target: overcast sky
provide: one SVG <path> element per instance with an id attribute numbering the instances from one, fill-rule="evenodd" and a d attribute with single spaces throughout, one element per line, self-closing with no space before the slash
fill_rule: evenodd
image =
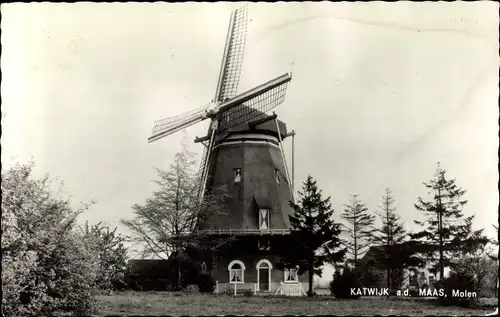
<path id="1" fill-rule="evenodd" d="M 330 196 L 338 215 L 353 193 L 359 194 L 371 212 L 375 210 L 386 187 L 392 188 L 398 210 L 410 230 L 418 216 L 413 205 L 419 195 L 428 196 L 422 182 L 432 179 L 438 160 L 461 187 L 467 188 L 465 215 L 476 214 L 475 227 L 484 228 L 491 237 L 495 235 L 492 225 L 498 223 L 498 41 L 498 4 L 484 1 L 471 3 L 400 2 L 396 3 L 249 3 L 249 21 L 246 53 L 241 79 L 240 92 L 294 69 L 286 101 L 275 110 L 281 119 L 297 132 L 295 147 L 296 189 L 309 173 L 316 179 L 324 194 Z M 143 3 L 102 4 L 88 3 L 64 4 L 2 4 L 2 163 L 4 168 L 15 162 L 25 163 L 34 158 L 38 175 L 47 173 L 64 181 L 66 190 L 77 201 L 95 199 L 98 203 L 80 219 L 119 226 L 119 219 L 132 217 L 131 205 L 143 202 L 155 188 L 153 166 L 167 168 L 180 146 L 182 132 L 148 145 L 147 140 L 154 120 L 181 113 L 205 104 L 213 99 L 230 13 L 241 5 L 232 3 Z M 189 139 L 204 135 L 208 123 L 201 123 L 185 131 Z M 193 144 L 193 149 L 200 154 L 202 146 Z M 290 161 L 290 140 L 285 148 Z"/>

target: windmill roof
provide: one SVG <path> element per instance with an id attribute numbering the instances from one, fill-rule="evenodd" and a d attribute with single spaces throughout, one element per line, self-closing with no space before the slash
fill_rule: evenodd
<path id="1" fill-rule="evenodd" d="M 246 105 L 240 105 L 235 111 L 244 113 L 251 114 L 252 119 L 241 123 L 229 128 L 221 129 L 221 135 L 225 136 L 229 134 L 238 133 L 257 132 L 273 135 L 278 137 L 278 129 L 274 119 L 257 124 L 253 126 L 251 123 L 258 120 L 263 120 L 267 118 L 271 118 L 272 116 L 261 111 L 250 107 Z M 286 124 L 282 121 L 278 119 L 279 130 L 279 134 L 281 134 L 281 138 L 284 139 L 287 133 Z M 231 110 L 226 111 L 231 116 Z"/>

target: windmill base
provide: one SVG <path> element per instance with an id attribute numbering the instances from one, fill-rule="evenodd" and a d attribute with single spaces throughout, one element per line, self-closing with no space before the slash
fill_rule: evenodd
<path id="1" fill-rule="evenodd" d="M 211 272 L 217 282 L 217 286 L 215 292 L 220 294 L 225 293 L 236 295 L 241 295 L 245 293 L 251 293 L 254 295 L 272 295 L 276 294 L 300 296 L 308 291 L 308 273 L 306 272 L 298 276 L 299 281 L 290 281 L 284 282 L 289 276 L 289 272 L 279 267 L 281 260 L 277 251 L 280 249 L 281 243 L 289 244 L 287 236 L 274 236 L 271 242 L 271 248 L 267 250 L 258 250 L 256 237 L 243 237 L 224 252 L 220 253 L 212 258 L 212 263 Z"/>

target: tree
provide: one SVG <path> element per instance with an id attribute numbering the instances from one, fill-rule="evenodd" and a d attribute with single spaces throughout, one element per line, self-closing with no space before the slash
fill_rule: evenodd
<path id="1" fill-rule="evenodd" d="M 496 239 L 490 239 L 490 241 L 489 241 L 491 246 L 488 250 L 488 254 L 490 258 L 496 261 L 498 261 L 498 248 L 499 244 L 498 242 L 498 238 Z M 497 232 L 497 238 L 498 236 L 498 226 L 493 225 L 493 226 Z"/>
<path id="2" fill-rule="evenodd" d="M 348 236 L 345 242 L 347 248 L 347 252 L 351 258 L 350 260 L 356 269 L 360 256 L 365 253 L 371 244 L 371 240 L 373 232 L 372 228 L 375 218 L 374 216 L 367 213 L 367 209 L 358 197 L 358 195 L 353 195 L 348 205 L 345 205 L 344 211 L 340 216 L 348 223 L 345 226 L 346 230 L 345 230 Z"/>
<path id="3" fill-rule="evenodd" d="M 499 244 L 498 242 L 498 238 L 496 239 L 490 239 L 490 245 L 488 249 L 487 250 L 488 257 L 496 263 L 496 267 L 495 270 L 496 274 L 494 290 L 495 296 L 498 296 L 498 267 L 498 254 L 499 250 L 498 248 Z M 498 236 L 498 226 L 493 225 L 497 233 L 497 238 Z"/>
<path id="4" fill-rule="evenodd" d="M 294 210 L 294 214 L 289 216 L 290 222 L 292 227 L 291 234 L 292 239 L 297 247 L 293 251 L 293 255 L 289 255 L 287 259 L 291 259 L 289 266 L 302 260 L 309 273 L 309 287 L 308 296 L 313 296 L 313 278 L 314 274 L 321 275 L 322 271 L 321 268 L 325 262 L 336 263 L 343 261 L 345 253 L 345 249 L 340 249 L 341 243 L 339 236 L 341 232 L 341 225 L 335 223 L 332 218 L 334 211 L 331 206 L 329 197 L 322 199 L 322 191 L 318 189 L 316 181 L 309 175 L 307 179 L 303 184 L 301 193 L 299 192 L 300 199 L 298 203 L 290 202 L 291 206 Z"/>
<path id="5" fill-rule="evenodd" d="M 74 228 L 77 216 L 89 208 L 90 204 L 83 204 L 74 209 L 69 200 L 61 197 L 52 192 L 48 175 L 38 180 L 33 178 L 33 163 L 25 165 L 16 165 L 9 169 L 2 171 L 2 237 L 1 246 L 2 268 L 2 316 L 42 315 L 55 315 L 63 312 L 77 315 L 94 313 L 95 309 L 95 280 L 97 268 L 97 260 L 88 242 Z"/>
<path id="6" fill-rule="evenodd" d="M 382 202 L 376 214 L 380 217 L 382 224 L 381 228 L 374 228 L 373 231 L 372 241 L 378 244 L 382 247 L 382 252 L 374 259 L 377 264 L 385 268 L 386 272 L 386 287 L 390 288 L 400 279 L 399 276 L 402 272 L 401 270 L 410 266 L 417 266 L 421 265 L 420 261 L 414 255 L 406 240 L 407 234 L 400 217 L 395 213 L 396 209 L 394 206 L 395 200 L 391 193 L 390 189 L 386 189 L 385 193 L 382 197 Z"/>
<path id="7" fill-rule="evenodd" d="M 436 268 L 440 273 L 440 278 L 444 277 L 444 267 L 448 266 L 452 267 L 456 264 L 452 259 L 457 257 L 460 253 L 468 253 L 472 252 L 488 242 L 488 239 L 482 235 L 482 230 L 472 231 L 472 223 L 474 216 L 463 218 L 463 208 L 468 201 L 460 199 L 467 191 L 456 185 L 456 179 L 446 179 L 446 170 L 441 168 L 439 161 L 434 178 L 428 183 L 423 183 L 432 197 L 429 201 L 419 197 L 414 207 L 428 218 L 424 221 L 413 221 L 418 225 L 425 228 L 421 231 L 410 235 L 412 239 L 420 242 L 422 253 L 433 259 L 438 257 L 438 263 Z"/>
<path id="8" fill-rule="evenodd" d="M 492 297 L 496 291 L 496 282 L 498 278 L 498 271 L 497 262 L 488 256 L 489 251 L 487 246 L 482 246 L 472 253 L 462 254 L 457 260 L 460 267 L 474 278 L 476 287 L 480 297 Z"/>
<path id="9" fill-rule="evenodd" d="M 119 289 L 123 288 L 125 284 L 125 277 L 127 269 L 127 249 L 124 247 L 125 237 L 116 232 L 117 228 L 110 231 L 110 227 L 103 226 L 101 222 L 90 226 L 87 221 L 83 229 L 83 233 L 86 240 L 92 243 L 92 246 L 99 259 L 99 265 L 96 279 L 96 283 L 99 288 L 104 290 Z"/>
<path id="10" fill-rule="evenodd" d="M 222 244 L 229 241 L 216 238 L 210 238 L 197 229 L 197 225 L 205 219 L 211 216 L 223 214 L 227 212 L 224 207 L 229 195 L 224 187 L 215 187 L 205 194 L 203 201 L 199 201 L 200 178 L 195 169 L 196 164 L 195 155 L 184 145 L 183 150 L 175 155 L 174 163 L 166 171 L 155 168 L 159 179 L 154 181 L 160 187 L 141 205 L 137 204 L 133 206 L 135 218 L 131 220 L 122 220 L 121 222 L 132 231 L 134 240 L 145 245 L 144 252 L 145 256 L 153 255 L 165 259 L 176 260 L 177 279 L 176 284 L 178 289 L 181 285 L 181 262 L 188 259 L 187 249 L 192 248 L 204 250 L 215 250 Z"/>

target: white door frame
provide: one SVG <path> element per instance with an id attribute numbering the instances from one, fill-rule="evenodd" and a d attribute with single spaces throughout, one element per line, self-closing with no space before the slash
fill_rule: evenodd
<path id="1" fill-rule="evenodd" d="M 261 260 L 257 262 L 256 266 L 257 274 L 257 287 L 258 291 L 270 291 L 271 287 L 271 271 L 273 268 L 273 267 L 270 261 L 266 259 L 261 259 Z M 267 268 L 269 272 L 268 277 L 268 289 L 266 290 L 261 290 L 260 287 L 260 267 L 263 263 L 267 264 L 268 267 Z"/>

